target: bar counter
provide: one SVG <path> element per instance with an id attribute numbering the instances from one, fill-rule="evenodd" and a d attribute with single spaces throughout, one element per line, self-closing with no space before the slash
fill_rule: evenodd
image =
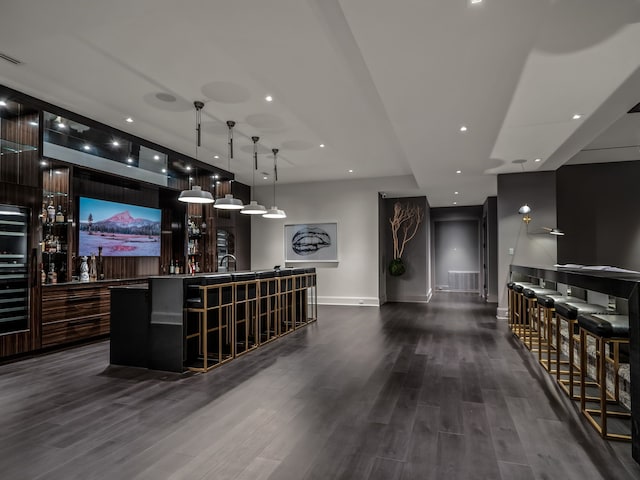
<path id="1" fill-rule="evenodd" d="M 317 319 L 316 273 L 314 268 L 287 269 L 184 275 L 149 276 L 145 285 L 111 287 L 111 363 L 177 372 L 188 370 L 205 372 L 291 332 Z"/>
<path id="2" fill-rule="evenodd" d="M 634 459 L 640 463 L 640 291 L 640 274 L 635 273 L 579 268 L 547 266 L 527 266 L 511 265 L 511 280 L 519 280 L 523 278 L 540 279 L 596 292 L 619 298 L 627 301 L 630 326 L 630 374 L 631 378 L 632 454 Z"/>

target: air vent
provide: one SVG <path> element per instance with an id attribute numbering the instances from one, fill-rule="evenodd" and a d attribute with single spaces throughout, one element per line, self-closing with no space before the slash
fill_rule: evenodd
<path id="1" fill-rule="evenodd" d="M 22 64 L 22 62 L 12 57 L 1 52 L 0 53 L 0 58 L 5 60 L 13 64 L 18 65 Z"/>
<path id="2" fill-rule="evenodd" d="M 628 113 L 640 113 L 640 103 L 639 103 L 633 107 Z"/>

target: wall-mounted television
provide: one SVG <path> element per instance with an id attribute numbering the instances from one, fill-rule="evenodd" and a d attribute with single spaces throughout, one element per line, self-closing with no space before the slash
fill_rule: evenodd
<path id="1" fill-rule="evenodd" d="M 79 197 L 79 236 L 78 251 L 80 256 L 97 255 L 101 246 L 103 256 L 120 256 L 151 257 L 160 256 L 161 209 L 157 209 L 107 201 L 85 197 Z"/>

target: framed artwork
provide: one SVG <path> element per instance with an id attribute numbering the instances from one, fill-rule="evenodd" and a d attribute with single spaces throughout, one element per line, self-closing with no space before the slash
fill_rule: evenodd
<path id="1" fill-rule="evenodd" d="M 296 224 L 284 226 L 285 238 L 285 262 L 338 262 L 337 239 L 337 223 L 319 223 L 317 224 Z"/>

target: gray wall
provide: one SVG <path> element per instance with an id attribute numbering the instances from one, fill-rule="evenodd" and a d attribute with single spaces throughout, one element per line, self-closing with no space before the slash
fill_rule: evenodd
<path id="1" fill-rule="evenodd" d="M 475 253 L 475 262 L 466 258 L 465 265 L 471 266 L 463 270 L 480 271 L 481 267 L 479 254 L 481 246 L 479 233 L 480 223 L 482 219 L 483 206 L 469 206 L 465 207 L 453 207 L 435 208 L 431 210 L 433 250 L 431 257 L 434 268 L 432 278 L 433 285 L 438 286 L 443 277 L 448 278 L 446 263 L 453 259 L 454 251 L 450 250 L 445 244 L 444 248 L 436 242 L 436 238 L 441 237 L 443 235 L 435 233 L 445 221 L 451 225 L 459 224 L 459 227 L 444 227 L 447 231 L 455 230 L 461 238 L 457 241 L 462 241 L 462 237 L 467 250 L 471 249 L 471 242 L 473 242 Z M 470 229 L 465 232 L 463 225 L 471 221 L 476 226 L 472 233 Z M 441 268 L 441 273 L 436 273 L 437 268 Z M 464 268 L 454 268 L 462 270 Z"/>
<path id="2" fill-rule="evenodd" d="M 430 296 L 429 267 L 428 263 L 430 212 L 426 197 L 409 197 L 405 198 L 387 198 L 383 200 L 385 214 L 381 221 L 380 227 L 385 233 L 385 244 L 384 263 L 386 290 L 386 300 L 400 302 L 427 302 Z M 425 210 L 425 217 L 416 235 L 406 246 L 403 256 L 403 260 L 407 269 L 404 275 L 398 277 L 390 276 L 387 271 L 388 264 L 393 258 L 393 242 L 389 220 L 393 215 L 393 209 L 396 201 L 418 204 Z"/>
<path id="3" fill-rule="evenodd" d="M 455 221 L 442 221 L 434 222 L 435 275 L 435 282 L 436 290 L 443 289 L 449 290 L 455 287 L 449 283 L 449 271 L 478 271 L 478 287 L 480 283 L 479 226 L 478 220 L 459 220 Z"/>
<path id="4" fill-rule="evenodd" d="M 558 263 L 573 263 L 589 265 L 609 265 L 634 270 L 640 270 L 640 161 L 601 164 L 573 165 L 561 167 L 557 172 L 557 204 L 558 227 L 565 231 L 566 235 L 558 239 Z"/>
<path id="5" fill-rule="evenodd" d="M 483 207 L 483 213 L 484 235 L 483 241 L 485 244 L 485 255 L 483 260 L 486 271 L 486 298 L 487 302 L 498 303 L 498 232 L 497 209 L 497 197 L 488 197 Z"/>
<path id="6" fill-rule="evenodd" d="M 542 227 L 556 228 L 556 172 L 533 172 L 517 174 L 504 174 L 498 176 L 497 212 L 498 216 L 498 283 L 499 297 L 498 316 L 506 315 L 507 300 L 506 291 L 510 264 L 538 266 L 537 265 L 547 266 L 557 264 L 557 242 L 556 237 L 545 232 Z M 526 202 L 531 208 L 532 222 L 527 226 L 522 220 L 522 215 L 518 214 L 518 209 Z"/>

